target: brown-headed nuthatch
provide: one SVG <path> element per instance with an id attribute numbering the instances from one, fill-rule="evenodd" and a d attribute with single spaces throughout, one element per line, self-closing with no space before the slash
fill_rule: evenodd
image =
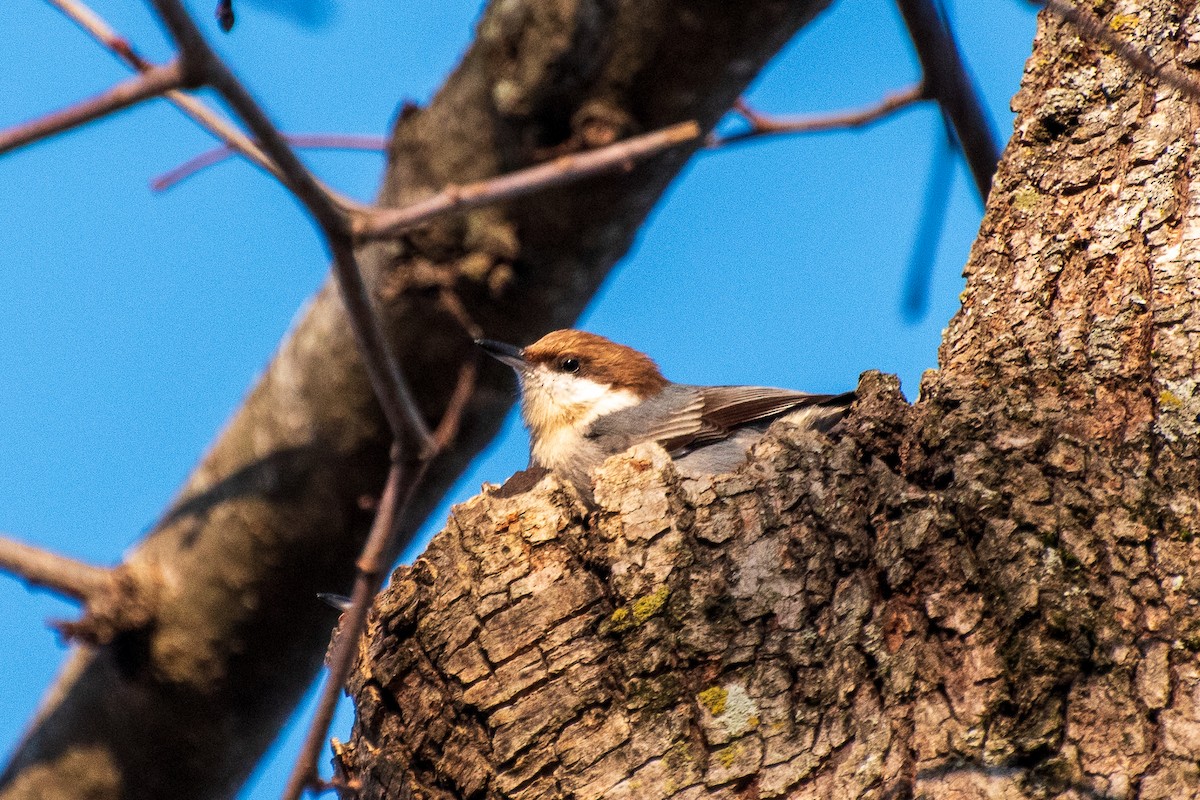
<path id="1" fill-rule="evenodd" d="M 819 395 L 769 387 L 684 385 L 669 382 L 649 356 L 600 336 L 575 330 L 558 330 L 523 349 L 486 339 L 476 342 L 491 355 L 516 370 L 520 383 L 523 418 L 531 436 L 531 466 L 541 466 L 574 485 L 585 498 L 592 498 L 592 473 L 605 459 L 641 442 L 657 442 L 671 454 L 681 475 L 715 474 L 731 471 L 746 459 L 748 450 L 772 420 L 792 411 L 795 423 L 825 432 L 843 417 L 855 394 Z"/>

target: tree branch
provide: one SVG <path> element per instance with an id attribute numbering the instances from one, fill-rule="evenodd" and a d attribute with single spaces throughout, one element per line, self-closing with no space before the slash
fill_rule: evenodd
<path id="1" fill-rule="evenodd" d="M 429 428 L 417 407 L 398 360 L 377 322 L 368 291 L 358 266 L 350 239 L 347 220 L 342 211 L 296 156 L 284 138 L 246 90 L 208 45 L 179 0 L 153 0 L 153 4 L 181 51 L 183 59 L 193 61 L 208 83 L 220 94 L 252 132 L 262 148 L 278 167 L 285 184 L 305 207 L 324 233 L 334 262 L 334 271 L 374 389 L 394 435 L 399 442 L 414 440 L 421 451 L 427 451 L 431 443 Z"/>
<path id="2" fill-rule="evenodd" d="M 174 61 L 164 66 L 155 66 L 101 94 L 65 109 L 48 114 L 36 120 L 0 132 L 0 155 L 38 141 L 69 130 L 185 85 L 186 79 L 180 62 Z"/>
<path id="3" fill-rule="evenodd" d="M 291 146 L 303 149 L 318 149 L 372 151 L 383 152 L 386 147 L 386 139 L 376 136 L 337 134 L 288 134 L 284 137 Z M 220 163 L 238 154 L 238 150 L 228 143 L 202 153 L 186 161 L 177 167 L 151 180 L 151 188 L 156 191 L 162 191 L 171 188 L 184 180 L 205 169 Z"/>
<path id="4" fill-rule="evenodd" d="M 318 764 L 336 708 L 352 666 L 359 638 L 365 628 L 368 611 L 383 582 L 386 569 L 397 560 L 413 495 L 424 479 L 432 460 L 454 441 L 475 389 L 479 362 L 478 354 L 461 365 L 457 382 L 441 421 L 433 433 L 434 451 L 423 458 L 411 475 L 406 476 L 395 452 L 367 541 L 356 564 L 356 577 L 348 605 L 342 617 L 328 660 L 328 670 L 307 732 L 282 795 L 282 800 L 297 800 L 306 788 L 321 787 Z M 463 324 L 470 334 L 476 326 L 469 321 Z M 401 493 L 404 497 L 398 505 L 396 499 Z"/>
<path id="5" fill-rule="evenodd" d="M 924 84 L 919 82 L 905 89 L 885 96 L 881 101 L 866 107 L 823 114 L 806 115 L 793 117 L 775 117 L 762 114 L 753 109 L 742 99 L 735 104 L 735 111 L 743 117 L 750 126 L 748 130 L 721 137 L 714 137 L 707 146 L 714 149 L 772 135 L 809 133 L 862 127 L 883 119 L 915 103 L 932 98 L 925 91 Z"/>
<path id="6" fill-rule="evenodd" d="M 328 670 L 305 737 L 282 795 L 283 800 L 296 800 L 308 788 L 319 785 L 320 780 L 317 762 L 324 745 L 335 711 L 338 698 L 343 690 L 357 640 L 363 629 L 371 602 L 382 583 L 382 571 L 373 567 L 377 559 L 368 559 L 369 554 L 378 553 L 380 542 L 392 536 L 393 523 L 399 518 L 401 486 L 404 476 L 398 454 L 394 452 L 383 492 L 377 505 L 375 518 L 360 560 L 348 607 L 342 616 L 328 660 Z"/>
<path id="7" fill-rule="evenodd" d="M 952 33 L 932 0 L 897 0 L 897 5 L 907 27 L 921 65 L 926 96 L 936 99 L 957 136 L 981 199 L 986 200 L 999 157 L 999 146 L 978 93 L 968 73 Z"/>
<path id="8" fill-rule="evenodd" d="M 243 132 L 196 97 L 180 91 L 170 91 L 163 96 L 198 125 L 225 143 L 226 147 L 240 154 L 284 184 L 283 174 L 267 155 Z M 143 57 L 103 19 L 79 0 L 47 0 L 124 63 L 142 73 L 154 66 Z M 327 187 L 323 187 L 333 200 L 344 209 L 358 206 L 355 202 Z"/>
<path id="9" fill-rule="evenodd" d="M 99 594 L 108 590 L 112 583 L 113 570 L 98 567 L 27 544 L 5 536 L 0 536 L 0 569 L 32 585 L 47 589 L 68 598 L 85 603 Z"/>
<path id="10" fill-rule="evenodd" d="M 353 234 L 364 239 L 389 238 L 446 213 L 466 210 L 527 195 L 531 193 L 613 170 L 694 140 L 701 134 L 697 122 L 689 121 L 583 153 L 561 156 L 549 162 L 497 177 L 460 186 L 449 186 L 428 199 L 397 209 L 367 209 L 356 216 L 352 223 Z"/>

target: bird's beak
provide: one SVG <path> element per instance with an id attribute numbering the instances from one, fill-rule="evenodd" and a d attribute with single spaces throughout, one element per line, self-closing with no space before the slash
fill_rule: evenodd
<path id="1" fill-rule="evenodd" d="M 528 364 L 522 356 L 521 349 L 509 344 L 487 339 L 478 339 L 474 342 L 494 358 L 520 372 L 528 369 Z"/>

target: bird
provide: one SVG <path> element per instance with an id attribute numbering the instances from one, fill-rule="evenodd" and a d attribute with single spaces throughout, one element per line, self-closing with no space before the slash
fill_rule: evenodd
<path id="1" fill-rule="evenodd" d="M 812 394 L 787 389 L 753 386 L 705 386 L 674 383 L 665 378 L 656 363 L 646 354 L 593 333 L 566 329 L 553 331 L 524 348 L 488 339 L 476 339 L 476 345 L 517 372 L 523 420 L 530 434 L 530 467 L 543 467 L 571 485 L 591 503 L 594 472 L 607 458 L 642 442 L 656 442 L 669 452 L 679 473 L 687 478 L 731 472 L 747 459 L 749 449 L 773 420 L 791 412 L 794 423 L 826 433 L 844 416 L 855 396 L 854 391 L 838 394 Z"/>

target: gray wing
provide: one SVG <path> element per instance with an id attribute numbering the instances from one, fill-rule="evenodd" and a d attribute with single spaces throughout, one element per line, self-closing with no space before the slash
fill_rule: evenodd
<path id="1" fill-rule="evenodd" d="M 702 418 L 715 439 L 726 438 L 731 430 L 761 420 L 767 420 L 803 408 L 810 408 L 821 411 L 812 418 L 815 424 L 818 417 L 831 418 L 830 425 L 842 416 L 854 398 L 853 392 L 834 395 L 826 394 L 810 394 L 791 390 L 766 387 L 738 386 L 719 386 L 715 387 L 698 387 L 704 399 L 705 406 Z M 689 444 L 693 446 L 705 443 L 699 440 Z"/>
<path id="2" fill-rule="evenodd" d="M 591 426 L 586 436 L 607 455 L 622 452 L 635 444 L 650 441 L 658 442 L 671 452 L 679 447 L 674 442 L 688 442 L 703 432 L 706 424 L 703 419 L 705 401 L 699 387 L 674 384 L 667 387 L 656 396 L 635 406 L 600 417 Z"/>
<path id="3" fill-rule="evenodd" d="M 767 387 L 726 386 L 711 387 L 674 384 L 667 387 L 660 395 L 637 406 L 602 417 L 593 424 L 587 436 L 606 453 L 620 453 L 634 444 L 647 441 L 656 441 L 675 456 L 690 449 L 726 439 L 733 430 L 753 422 L 769 419 L 805 406 L 828 408 L 829 424 L 838 419 L 853 399 L 853 393 L 838 395 L 817 395 Z M 639 431 L 636 436 L 628 431 Z"/>

